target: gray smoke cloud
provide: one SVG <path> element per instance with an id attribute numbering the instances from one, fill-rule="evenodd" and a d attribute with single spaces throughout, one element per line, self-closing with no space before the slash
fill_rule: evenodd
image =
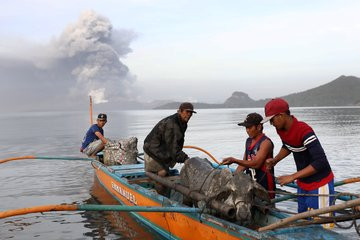
<path id="1" fill-rule="evenodd" d="M 23 46 L 18 50 L 12 51 L 5 47 L 0 48 L 0 81 L 5 84 L 4 95 L 11 97 L 18 96 L 14 103 L 19 105 L 23 104 L 22 107 L 17 106 L 21 110 L 28 108 L 41 109 L 50 104 L 55 107 L 61 102 L 73 106 L 81 99 L 87 101 L 88 95 L 92 95 L 95 103 L 118 102 L 136 98 L 136 90 L 133 86 L 136 77 L 130 73 L 129 69 L 120 59 L 124 57 L 131 52 L 130 43 L 136 38 L 136 34 L 129 30 L 115 30 L 107 18 L 92 11 L 85 11 L 76 22 L 69 25 L 59 36 L 54 38 L 46 45 L 28 44 L 28 48 Z M 13 95 L 9 96 L 9 91 L 13 91 Z"/>
<path id="2" fill-rule="evenodd" d="M 134 77 L 130 75 L 128 67 L 121 62 L 119 58 L 127 54 L 132 50 L 128 47 L 134 35 L 127 31 L 114 31 L 112 26 L 108 19 L 99 15 L 92 11 L 89 11 L 82 14 L 79 19 L 75 24 L 69 26 L 53 44 L 59 59 L 71 62 L 70 68 L 71 72 L 76 78 L 76 85 L 71 88 L 70 93 L 73 96 L 89 94 L 93 94 L 95 103 L 107 102 L 110 99 L 126 98 L 131 97 L 131 85 L 134 81 Z"/>

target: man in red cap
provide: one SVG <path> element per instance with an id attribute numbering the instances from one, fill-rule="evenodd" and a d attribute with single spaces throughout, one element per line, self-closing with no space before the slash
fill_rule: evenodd
<path id="1" fill-rule="evenodd" d="M 334 176 L 324 151 L 319 141 L 312 128 L 307 124 L 297 120 L 294 116 L 290 114 L 289 105 L 284 99 L 278 98 L 269 101 L 265 106 L 265 118 L 262 123 L 269 121 L 275 128 L 283 143 L 283 145 L 279 152 L 274 158 L 266 160 L 267 167 L 273 167 L 292 152 L 296 164 L 297 170 L 295 173 L 278 177 L 279 185 L 283 185 L 297 180 L 298 190 L 298 194 L 320 194 L 324 195 L 334 194 Z M 312 209 L 316 209 L 328 206 L 332 203 L 333 196 L 304 196 L 298 196 L 298 212 L 303 212 Z"/>

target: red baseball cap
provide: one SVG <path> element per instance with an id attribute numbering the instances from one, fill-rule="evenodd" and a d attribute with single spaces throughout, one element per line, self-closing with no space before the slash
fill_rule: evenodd
<path id="1" fill-rule="evenodd" d="M 276 115 L 282 113 L 286 112 L 289 110 L 289 106 L 287 102 L 284 99 L 280 98 L 276 98 L 271 100 L 265 105 L 265 116 L 266 116 L 262 122 L 260 123 L 264 123 L 268 121 Z"/>

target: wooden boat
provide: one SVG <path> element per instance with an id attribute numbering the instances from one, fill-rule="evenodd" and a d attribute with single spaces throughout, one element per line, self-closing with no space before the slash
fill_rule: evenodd
<path id="1" fill-rule="evenodd" d="M 137 221 L 127 212 L 115 211 L 110 212 L 106 211 L 99 213 L 100 215 L 97 220 L 94 221 L 92 213 L 91 215 L 88 211 L 84 211 L 82 214 L 83 218 L 85 214 L 89 214 L 89 222 L 94 224 L 93 228 L 97 229 L 100 238 L 106 239 L 106 229 L 111 228 L 111 231 L 118 234 L 126 239 L 139 240 L 149 240 L 162 238 L 150 228 L 145 227 L 145 226 Z M 105 189 L 104 189 L 95 176 L 94 182 L 91 188 L 91 198 L 84 203 L 90 204 L 94 204 L 95 200 L 97 204 L 108 205 L 116 205 L 120 203 Z"/>
<path id="2" fill-rule="evenodd" d="M 219 218 L 209 214 L 169 212 L 131 212 L 132 216 L 154 230 L 167 239 L 207 239 L 211 240 L 218 239 L 343 239 L 345 237 L 333 231 L 325 229 L 319 225 L 314 225 L 298 227 L 288 227 L 270 231 L 260 232 Z M 153 181 L 147 177 L 144 171 L 144 165 L 140 163 L 139 164 L 108 166 L 103 165 L 100 161 L 93 161 L 92 164 L 95 169 L 97 179 L 104 188 L 121 204 L 131 206 L 153 206 L 176 207 L 184 207 L 181 203 L 158 194 L 153 188 Z M 259 226 L 265 226 L 278 221 L 287 217 L 284 213 L 270 211 L 265 215 L 259 212 L 255 214 L 256 224 Z M 171 176 L 175 179 L 178 174 L 178 170 L 171 170 Z"/>

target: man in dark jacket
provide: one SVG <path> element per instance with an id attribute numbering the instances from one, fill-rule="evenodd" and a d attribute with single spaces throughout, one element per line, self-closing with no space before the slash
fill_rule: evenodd
<path id="1" fill-rule="evenodd" d="M 187 128 L 187 123 L 190 119 L 193 113 L 196 113 L 192 104 L 188 102 L 184 102 L 179 107 L 178 112 L 159 121 L 145 139 L 143 150 L 144 148 L 145 171 L 152 172 L 162 177 L 166 176 L 171 168 L 177 163 L 184 163 L 188 158 L 187 154 L 182 151 L 184 140 L 185 132 Z"/>

